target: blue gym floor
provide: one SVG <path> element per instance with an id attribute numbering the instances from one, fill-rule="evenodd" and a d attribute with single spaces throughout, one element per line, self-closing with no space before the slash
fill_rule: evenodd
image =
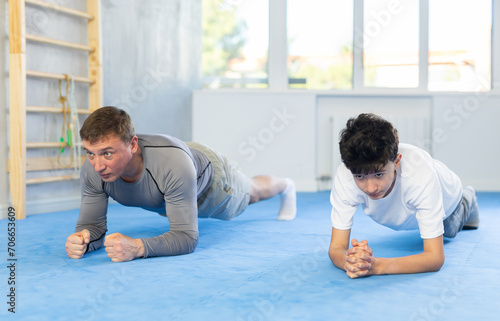
<path id="1" fill-rule="evenodd" d="M 231 221 L 200 219 L 200 242 L 194 253 L 182 256 L 140 259 L 124 263 L 111 263 L 103 249 L 88 254 L 81 260 L 68 259 L 65 249 L 66 237 L 73 232 L 78 210 L 30 216 L 25 220 L 17 220 L 16 314 L 8 313 L 9 276 L 7 246 L 7 220 L 0 220 L 0 302 L 0 320 L 232 320 L 236 321 L 279 320 L 429 320 L 499 320 L 497 303 L 500 292 L 500 232 L 500 193 L 478 193 L 481 223 L 478 230 L 460 232 L 454 240 L 445 239 L 446 263 L 439 272 L 410 275 L 375 276 L 353 280 L 332 265 L 327 254 L 331 231 L 329 192 L 298 193 L 298 216 L 293 222 L 276 221 L 279 199 L 273 199 L 252 205 L 239 217 Z M 413 254 L 422 250 L 422 242 L 417 231 L 397 232 L 378 225 L 358 211 L 355 217 L 352 237 L 368 240 L 376 256 L 400 256 Z M 108 233 L 119 232 L 135 238 L 150 237 L 164 233 L 168 227 L 168 221 L 157 214 L 112 204 L 108 213 Z"/>

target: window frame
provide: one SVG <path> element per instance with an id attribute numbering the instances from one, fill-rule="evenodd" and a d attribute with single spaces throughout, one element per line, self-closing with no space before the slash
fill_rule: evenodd
<path id="1" fill-rule="evenodd" d="M 354 11 L 353 45 L 353 70 L 352 89 L 334 89 L 322 90 L 289 88 L 287 64 L 288 51 L 287 44 L 287 0 L 269 0 L 269 22 L 268 89 L 235 89 L 231 88 L 215 89 L 233 91 L 237 90 L 248 91 L 277 91 L 348 95 L 359 94 L 377 95 L 382 94 L 423 95 L 448 94 L 469 94 L 475 91 L 432 91 L 428 90 L 429 11 L 429 0 L 419 0 L 419 85 L 415 88 L 364 87 L 363 60 L 363 36 L 359 34 L 363 32 L 364 10 L 364 0 L 353 0 Z M 500 20 L 500 0 L 492 0 L 491 59 L 491 71 L 490 90 L 485 92 L 492 94 L 500 94 L 500 69 L 500 58 L 495 58 L 495 53 L 500 51 L 500 24 L 494 23 Z"/>

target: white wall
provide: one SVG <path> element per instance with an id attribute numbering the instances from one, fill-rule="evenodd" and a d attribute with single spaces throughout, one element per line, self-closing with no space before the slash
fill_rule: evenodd
<path id="1" fill-rule="evenodd" d="M 203 143 L 218 151 L 236 164 L 246 175 L 253 176 L 263 174 L 271 174 L 290 177 L 295 180 L 298 187 L 302 190 L 312 191 L 316 190 L 316 168 L 315 164 L 316 154 L 316 95 L 306 93 L 286 94 L 263 92 L 258 93 L 244 92 L 225 92 L 215 91 L 209 92 L 195 91 L 193 98 L 193 141 Z"/>
<path id="2" fill-rule="evenodd" d="M 193 140 L 203 142 L 218 149 L 231 159 L 236 160 L 246 174 L 272 173 L 296 179 L 298 189 L 302 191 L 329 190 L 331 182 L 327 179 L 322 181 L 320 177 L 327 178 L 333 175 L 334 162 L 339 163 L 334 151 L 338 149 L 337 133 L 332 133 L 331 119 L 337 117 L 344 118 L 364 112 L 373 112 L 394 120 L 394 125 L 404 134 L 405 126 L 420 119 L 429 119 L 424 129 L 412 134 L 401 135 L 401 141 L 421 146 L 446 164 L 460 176 L 464 184 L 474 186 L 481 191 L 500 191 L 500 172 L 495 170 L 500 154 L 498 139 L 500 135 L 500 120 L 499 97 L 489 93 L 463 94 L 388 95 L 352 95 L 308 92 L 236 91 L 211 91 L 203 90 L 194 92 L 193 109 Z M 290 114 L 297 115 L 283 131 L 277 132 L 261 150 L 256 150 L 254 159 L 244 147 L 250 147 L 251 137 L 257 137 L 268 128 L 276 110 L 281 110 L 284 105 Z"/>
<path id="3" fill-rule="evenodd" d="M 484 93 L 482 94 L 466 94 L 458 96 L 444 96 L 436 97 L 433 102 L 433 127 L 437 130 L 441 130 L 444 134 L 437 137 L 433 140 L 434 157 L 443 161 L 462 178 L 463 183 L 475 186 L 477 190 L 490 191 L 500 191 L 500 173 L 497 169 L 500 157 L 500 96 L 495 96 Z"/>

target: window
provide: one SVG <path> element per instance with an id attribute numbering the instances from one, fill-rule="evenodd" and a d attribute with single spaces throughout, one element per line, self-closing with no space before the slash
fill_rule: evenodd
<path id="1" fill-rule="evenodd" d="M 283 90 L 288 89 L 363 91 L 371 92 L 387 88 L 418 92 L 425 91 L 491 91 L 492 71 L 492 0 L 461 1 L 451 0 L 235 0 L 202 0 L 203 10 L 203 72 L 204 88 L 249 88 Z M 271 43 L 272 55 L 269 55 L 269 39 Z"/>
<path id="2" fill-rule="evenodd" d="M 295 0 L 288 0 L 287 7 L 287 26 L 288 54 L 287 65 L 290 88 L 319 89 L 352 89 L 352 75 L 353 9 L 353 1 Z"/>
<path id="3" fill-rule="evenodd" d="M 443 0 L 429 2 L 429 62 L 428 66 L 429 74 L 428 89 L 434 91 L 484 91 L 490 89 L 491 75 L 491 37 L 492 15 L 492 4 L 490 0 L 463 1 Z"/>
<path id="4" fill-rule="evenodd" d="M 364 60 L 364 87 L 416 88 L 419 84 L 419 1 L 409 0 L 390 1 L 386 0 L 364 0 L 364 27 L 363 38 Z"/>
<path id="5" fill-rule="evenodd" d="M 268 20 L 269 0 L 202 0 L 203 49 L 202 54 L 203 84 L 205 88 L 268 88 L 267 66 L 269 30 Z"/>

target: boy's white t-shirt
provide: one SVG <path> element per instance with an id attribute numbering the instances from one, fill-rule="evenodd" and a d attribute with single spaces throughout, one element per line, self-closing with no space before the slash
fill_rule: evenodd
<path id="1" fill-rule="evenodd" d="M 399 152 L 402 156 L 400 165 L 397 170 L 396 181 L 390 194 L 381 199 L 373 200 L 357 187 L 352 174 L 343 164 L 339 166 L 334 181 L 330 199 L 332 204 L 331 220 L 334 228 L 342 230 L 352 229 L 353 217 L 358 205 L 361 205 L 365 214 L 369 216 L 375 221 L 394 230 L 406 230 L 419 229 L 422 239 L 428 239 L 438 237 L 444 233 L 443 220 L 450 215 L 457 206 L 461 199 L 463 187 L 459 177 L 442 163 L 434 159 L 425 151 L 415 146 L 407 144 L 399 144 Z"/>

